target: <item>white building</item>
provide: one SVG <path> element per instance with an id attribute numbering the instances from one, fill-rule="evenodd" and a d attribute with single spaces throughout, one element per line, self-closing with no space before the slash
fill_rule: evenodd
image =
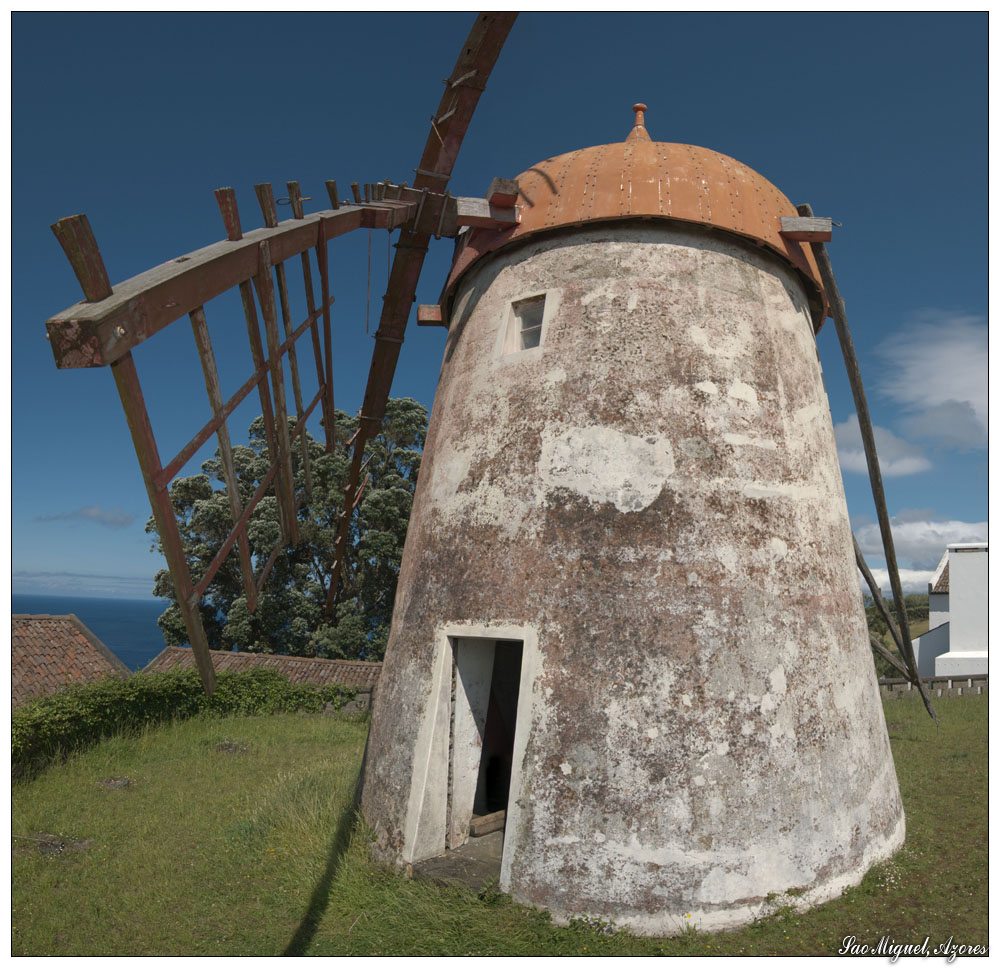
<path id="1" fill-rule="evenodd" d="M 949 544 L 929 585 L 929 631 L 913 641 L 920 676 L 960 676 L 988 674 L 988 611 L 987 604 L 988 570 L 988 543 Z"/>

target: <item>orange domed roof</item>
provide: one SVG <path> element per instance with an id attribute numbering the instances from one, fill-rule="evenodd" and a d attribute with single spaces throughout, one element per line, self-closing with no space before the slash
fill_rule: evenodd
<path id="1" fill-rule="evenodd" d="M 502 231 L 477 227 L 460 235 L 445 293 L 473 263 L 488 252 L 548 230 L 578 226 L 590 222 L 629 219 L 669 219 L 704 224 L 743 236 L 785 258 L 804 276 L 811 294 L 815 296 L 814 319 L 816 330 L 827 315 L 827 305 L 818 270 L 808 245 L 784 239 L 780 234 L 780 217 L 798 215 L 795 206 L 770 182 L 744 164 L 710 149 L 682 144 L 652 142 L 644 126 L 645 105 L 637 103 L 635 123 L 624 142 L 581 149 L 543 161 L 518 176 L 520 223 Z"/>

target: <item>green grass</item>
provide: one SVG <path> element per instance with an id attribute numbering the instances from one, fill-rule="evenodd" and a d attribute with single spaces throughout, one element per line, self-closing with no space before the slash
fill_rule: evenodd
<path id="1" fill-rule="evenodd" d="M 555 927 L 544 913 L 521 907 L 494 891 L 476 894 L 409 880 L 369 862 L 365 830 L 357 824 L 350 804 L 364 744 L 366 723 L 329 717 L 292 715 L 218 720 L 199 718 L 149 730 L 140 736 L 110 739 L 13 790 L 12 833 L 25 837 L 55 836 L 89 845 L 42 855 L 37 840 L 13 840 L 13 955 L 495 955 L 834 954 L 847 934 L 873 946 L 884 933 L 901 943 L 955 939 L 956 943 L 987 944 L 987 696 L 938 699 L 939 733 L 916 699 L 890 700 L 885 709 L 907 816 L 907 844 L 891 861 L 869 872 L 862 884 L 823 906 L 800 915 L 776 898 L 756 923 L 739 931 L 712 935 L 680 928 L 672 939 L 640 938 L 585 926 Z M 129 778 L 131 786 L 109 790 L 99 782 L 112 777 Z"/>

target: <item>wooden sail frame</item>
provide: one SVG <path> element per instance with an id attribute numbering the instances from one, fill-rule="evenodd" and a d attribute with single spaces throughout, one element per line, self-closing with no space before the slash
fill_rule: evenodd
<path id="1" fill-rule="evenodd" d="M 206 692 L 215 690 L 215 673 L 198 605 L 219 569 L 235 547 L 247 602 L 251 612 L 280 553 L 298 542 L 298 513 L 312 485 L 305 439 L 306 421 L 320 406 L 327 453 L 335 449 L 332 364 L 331 295 L 328 247 L 330 240 L 360 228 L 400 229 L 356 434 L 351 438 L 351 464 L 325 603 L 328 614 L 333 611 L 352 513 L 360 501 L 365 482 L 361 477 L 365 443 L 381 423 L 430 237 L 454 236 L 463 225 L 510 226 L 518 218 L 513 202 L 455 198 L 445 191 L 460 145 L 516 14 L 480 13 L 462 48 L 431 126 L 412 188 L 385 182 L 352 187 L 356 204 L 341 205 L 334 180 L 326 182 L 331 208 L 306 215 L 299 183 L 286 183 L 294 218 L 279 223 L 271 184 L 255 185 L 265 227 L 244 233 L 232 187 L 215 191 L 228 238 L 112 286 L 86 215 L 61 219 L 52 227 L 83 289 L 84 300 L 46 321 L 47 334 L 58 368 L 110 367 L 116 383 L 187 633 Z M 184 316 L 189 318 L 213 415 L 171 460 L 162 460 L 131 351 Z M 233 526 L 212 562 L 195 582 L 185 556 L 178 522 L 169 494 L 169 483 L 214 433 L 217 440 Z M 235 288 L 240 292 L 254 369 L 233 396 L 223 399 L 204 306 L 212 299 Z M 245 505 L 240 500 L 226 419 L 256 389 L 260 399 L 270 464 L 255 493 Z M 274 489 L 282 532 L 263 565 L 254 572 L 247 532 L 251 514 L 264 496 Z M 307 312 L 305 319 L 293 324 L 289 307 L 287 262 L 300 260 Z M 308 331 L 319 389 L 307 405 L 302 398 L 299 367 L 309 354 L 296 345 Z M 292 452 L 302 446 L 306 487 L 297 493 L 292 470 Z M 283 370 L 287 355 L 291 377 L 291 404 Z M 294 429 L 289 429 L 289 413 L 296 414 Z"/>

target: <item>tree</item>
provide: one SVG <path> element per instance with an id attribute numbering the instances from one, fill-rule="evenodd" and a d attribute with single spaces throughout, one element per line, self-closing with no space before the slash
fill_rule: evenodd
<path id="1" fill-rule="evenodd" d="M 382 659 L 387 641 L 400 562 L 427 426 L 427 409 L 409 398 L 389 400 L 379 432 L 366 443 L 365 456 L 370 479 L 352 519 L 332 616 L 324 610 L 351 455 L 345 442 L 358 430 L 358 418 L 336 411 L 336 451 L 331 455 L 306 432 L 305 436 L 310 458 L 311 495 L 298 511 L 299 545 L 278 555 L 251 615 L 242 584 L 238 555 L 233 549 L 215 576 L 199 606 L 210 648 L 337 658 Z M 193 582 L 198 583 L 232 528 L 232 518 L 218 450 L 198 475 L 176 479 L 169 488 Z M 263 420 L 259 416 L 249 427 L 249 445 L 232 447 L 242 507 L 248 504 L 270 465 Z M 277 500 L 269 494 L 260 501 L 248 522 L 247 533 L 257 575 L 280 535 Z M 169 571 L 162 570 L 156 575 L 154 593 L 173 602 L 157 620 L 169 645 L 188 642 Z M 300 443 L 293 446 L 293 468 L 297 493 L 306 487 L 306 470 Z M 145 530 L 157 535 L 152 517 Z M 163 550 L 158 534 L 152 548 Z M 294 431 L 295 417 L 290 417 L 289 428 Z"/>
<path id="2" fill-rule="evenodd" d="M 901 659 L 887 624 L 871 597 L 866 594 L 864 600 L 868 629 L 892 654 Z M 929 598 L 927 594 L 912 593 L 904 595 L 904 604 L 908 625 L 927 619 L 929 614 Z M 893 677 L 900 674 L 885 659 L 873 652 L 877 672 L 881 676 Z M 894 600 L 890 598 L 885 602 L 898 627 L 899 621 L 899 611 Z"/>

